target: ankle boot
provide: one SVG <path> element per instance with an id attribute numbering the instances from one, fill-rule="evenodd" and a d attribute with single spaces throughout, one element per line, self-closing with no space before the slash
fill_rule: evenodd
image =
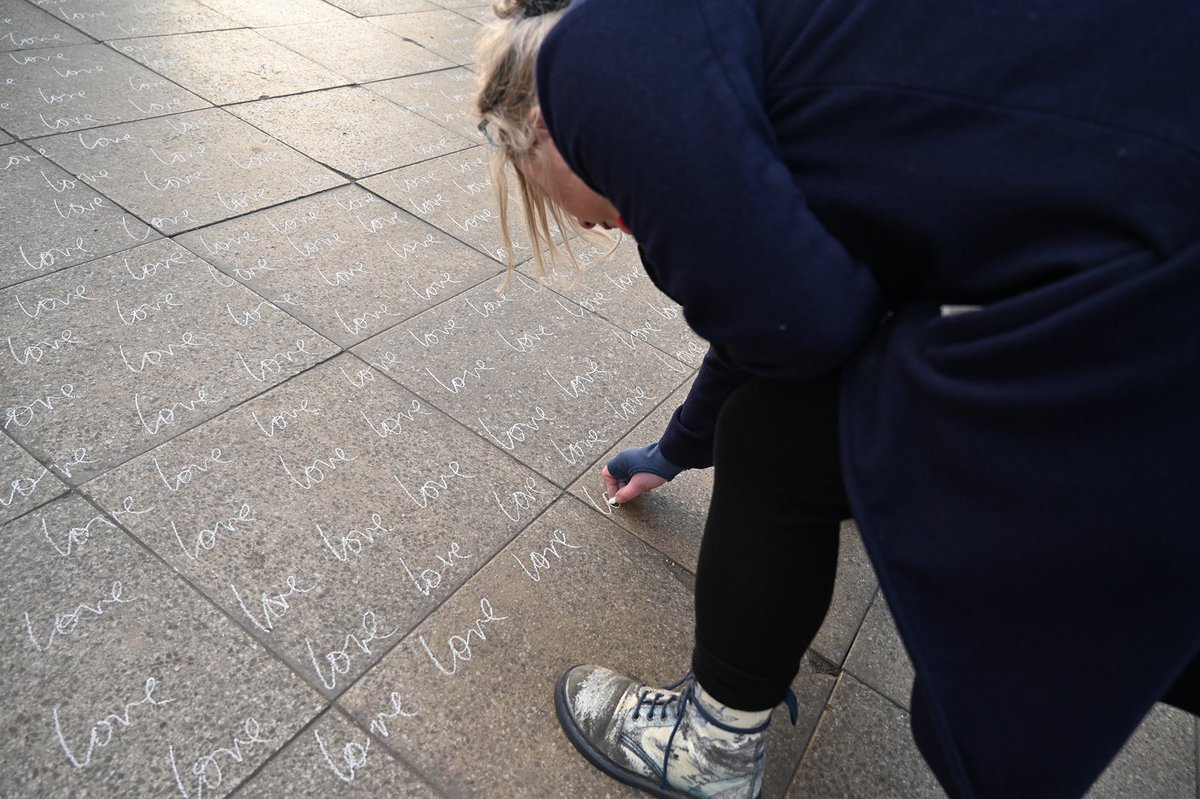
<path id="1" fill-rule="evenodd" d="M 562 676 L 555 695 L 558 718 L 571 742 L 594 765 L 612 777 L 661 798 L 702 797 L 706 799 L 756 799 L 761 796 L 766 731 L 770 720 L 770 711 L 748 712 L 726 708 L 704 692 L 691 674 L 675 685 L 656 689 L 597 666 L 575 666 Z M 788 705 L 795 723 L 795 699 L 789 690 Z"/>

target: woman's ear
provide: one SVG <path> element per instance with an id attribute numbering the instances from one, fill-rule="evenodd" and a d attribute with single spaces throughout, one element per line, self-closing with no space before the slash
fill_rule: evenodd
<path id="1" fill-rule="evenodd" d="M 549 140 L 550 136 L 543 116 L 540 110 L 540 106 L 534 105 L 530 111 L 530 123 L 534 126 L 539 143 Z"/>

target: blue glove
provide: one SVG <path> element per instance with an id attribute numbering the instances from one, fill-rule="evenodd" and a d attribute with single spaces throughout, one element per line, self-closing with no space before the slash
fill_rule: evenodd
<path id="1" fill-rule="evenodd" d="M 622 451 L 612 458 L 606 465 L 611 476 L 619 481 L 628 482 L 635 473 L 648 472 L 669 481 L 684 470 L 668 461 L 658 450 L 658 444 L 654 443 L 642 448 L 629 448 Z"/>

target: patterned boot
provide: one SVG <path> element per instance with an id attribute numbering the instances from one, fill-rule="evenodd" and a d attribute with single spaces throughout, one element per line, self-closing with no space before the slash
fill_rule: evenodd
<path id="1" fill-rule="evenodd" d="M 571 742 L 594 765 L 612 777 L 661 798 L 702 797 L 706 799 L 759 799 L 764 765 L 765 735 L 772 711 L 751 712 L 734 710 L 722 705 L 705 692 L 691 674 L 675 685 L 656 689 L 597 666 L 581 665 L 569 669 L 561 678 L 555 695 L 558 718 Z M 789 691 L 787 702 L 795 724 L 796 714 L 795 696 Z"/>

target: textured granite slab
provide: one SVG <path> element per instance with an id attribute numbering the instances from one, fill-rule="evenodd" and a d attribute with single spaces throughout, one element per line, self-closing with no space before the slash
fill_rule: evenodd
<path id="1" fill-rule="evenodd" d="M 222 110 L 212 109 L 38 140 L 50 158 L 71 171 L 93 173 L 105 168 L 113 180 L 104 184 L 105 194 L 143 220 L 140 232 L 148 234 L 155 229 L 171 235 L 346 183 L 345 179 Z"/>
<path id="2" fill-rule="evenodd" d="M 331 709 L 311 727 L 305 730 L 245 785 L 237 795 L 246 799 L 277 799 L 282 796 L 323 797 L 335 796 L 347 799 L 376 799 L 383 796 L 392 799 L 414 799 L 439 796 L 432 787 L 403 764 L 372 735 L 355 726 L 346 717 Z"/>
<path id="3" fill-rule="evenodd" d="M 112 45 L 120 51 L 214 103 L 224 104 L 290 94 L 335 86 L 347 82 L 343 77 L 251 30 L 229 30 L 127 40 Z"/>
<path id="4" fill-rule="evenodd" d="M 484 28 L 480 24 L 452 11 L 431 11 L 425 12 L 399 14 L 373 18 L 372 22 L 420 45 L 456 64 L 471 64 L 476 60 L 476 46 Z"/>
<path id="5" fill-rule="evenodd" d="M 38 48 L 60 47 L 66 45 L 89 43 L 91 38 L 24 0 L 0 0 L 0 52 Z"/>
<path id="6" fill-rule="evenodd" d="M 127 522 L 134 533 L 325 695 L 337 696 L 505 544 L 558 494 L 547 482 L 352 356 L 343 355 L 87 484 L 85 489 L 104 507 L 121 507 L 128 495 L 147 512 Z"/>
<path id="7" fill-rule="evenodd" d="M 96 167 L 86 173 L 70 174 L 29 148 L 19 144 L 0 147 L 0 216 L 6 223 L 0 227 L 0 287 L 31 279 L 134 246 L 143 241 L 158 239 L 157 233 L 147 231 L 139 220 L 125 213 L 103 193 L 92 188 L 112 185 L 113 177 L 107 168 Z M 18 342 L 11 354 L 16 361 L 25 360 L 24 345 Z M 11 314 L 19 314 L 19 309 L 11 307 L 4 310 L 4 320 Z"/>
<path id="8" fill-rule="evenodd" d="M 5 109 L 0 117 L 8 129 L 24 138 L 42 136 L 194 110 L 209 106 L 207 102 L 104 45 L 86 44 L 77 46 L 14 53 L 0 60 L 0 85 L 5 85 Z"/>
<path id="9" fill-rule="evenodd" d="M 473 144 L 479 145 L 483 139 L 477 128 L 478 120 L 474 115 L 473 104 L 475 74 L 464 68 L 455 68 L 369 84 L 368 89 L 409 110 L 458 134 Z"/>
<path id="10" fill-rule="evenodd" d="M 70 478 L 74 485 L 201 422 L 336 353 L 336 346 L 179 246 L 165 239 L 0 291 L 0 306 L 11 323 L 6 326 L 22 357 L 0 359 L 0 405 L 4 410 L 4 431 L 45 463 L 62 463 L 82 447 L 88 458 Z"/>
<path id="11" fill-rule="evenodd" d="M 472 142 L 361 87 L 347 87 L 240 105 L 228 109 L 234 114 L 319 162 L 357 178 L 364 177 L 472 147 Z"/>
<path id="12" fill-rule="evenodd" d="M 428 0 L 328 0 L 331 4 L 359 17 L 437 10 L 441 7 Z"/>
<path id="13" fill-rule="evenodd" d="M 205 5 L 243 26 L 254 28 L 332 21 L 341 21 L 351 18 L 347 13 L 321 0 L 255 0 L 251 3 L 240 0 L 199 0 Z"/>
<path id="14" fill-rule="evenodd" d="M 883 695 L 902 708 L 908 709 L 914 672 L 882 592 L 878 592 L 845 660 L 845 669 L 859 680 Z"/>
<path id="15" fill-rule="evenodd" d="M 386 30 L 365 20 L 355 19 L 350 21 L 332 22 L 262 29 L 262 35 L 322 65 L 352 82 L 363 82 L 386 79 L 451 67 L 450 62 L 412 42 L 408 42 Z"/>
<path id="16" fill-rule="evenodd" d="M 1129 797 L 1153 797 L 1157 799 L 1190 799 L 1197 794 L 1197 767 L 1194 756 L 1196 744 L 1195 717 L 1173 707 L 1159 704 L 1155 707 L 1089 792 L 1085 799 L 1125 799 Z"/>
<path id="17" fill-rule="evenodd" d="M 553 705 L 554 686 L 564 669 L 581 661 L 602 664 L 660 685 L 676 681 L 686 672 L 690 659 L 692 621 L 690 575 L 614 525 L 598 520 L 574 499 L 564 499 L 548 511 L 403 641 L 340 701 L 362 725 L 373 725 L 383 744 L 402 755 L 450 796 L 634 796 L 633 792 L 594 769 L 573 748 L 559 728 Z M 805 667 L 796 682 L 803 723 L 793 729 L 778 710 L 769 755 L 768 793 L 778 795 L 828 696 L 832 680 Z"/>
<path id="18" fill-rule="evenodd" d="M 906 799 L 942 799 L 946 796 L 921 757 L 912 739 L 908 714 L 850 676 L 843 674 L 834 690 L 832 697 L 786 795 L 787 799 L 808 799 L 812 797 L 902 797 Z"/>
<path id="19" fill-rule="evenodd" d="M 499 273 L 498 264 L 357 186 L 347 186 L 180 236 L 177 241 L 342 346 L 354 345 Z"/>
<path id="20" fill-rule="evenodd" d="M 482 5 L 480 6 L 454 8 L 455 12 L 458 13 L 483 25 L 488 25 L 495 21 L 495 17 L 489 5 Z"/>
<path id="21" fill-rule="evenodd" d="M 345 354 L 85 485 L 102 507 L 122 507 L 127 495 L 146 512 L 127 521 L 131 531 L 327 696 L 336 696 L 505 544 L 558 494 L 547 482 L 355 358 Z"/>
<path id="22" fill-rule="evenodd" d="M 0 435 L 0 525 L 5 523 L 55 498 L 68 490 L 52 469 L 38 462 L 5 435 Z"/>
<path id="23" fill-rule="evenodd" d="M 48 11 L 91 36 L 103 41 L 140 36 L 158 36 L 168 34 L 233 28 L 238 27 L 236 23 L 195 0 L 156 0 L 152 4 L 138 0 L 42 0 L 41 4 Z"/>
<path id="24" fill-rule="evenodd" d="M 608 323 L 571 305 L 536 282 L 518 275 L 504 293 L 496 293 L 499 282 L 494 280 L 470 290 L 356 347 L 355 353 L 444 410 L 483 437 L 562 486 L 570 484 L 687 377 L 688 370 L 679 363 L 672 368 L 641 351 L 631 352 L 615 345 L 608 333 Z"/>
<path id="25" fill-rule="evenodd" d="M 431 224 L 501 262 L 506 261 L 494 188 L 486 147 L 477 148 L 386 173 L 363 180 L 362 185 L 403 208 L 414 212 Z M 510 184 L 509 199 L 509 225 L 516 262 L 524 261 L 533 254 L 522 226 L 520 205 Z"/>
<path id="26" fill-rule="evenodd" d="M 0 591 L 10 621 L 0 631 L 0 660 L 6 676 L 1 713 L 8 734 L 0 741 L 0 759 L 5 763 L 4 794 L 12 796 L 70 796 L 224 795 L 249 775 L 323 708 L 323 700 L 103 514 L 76 496 L 32 512 L 0 529 L 6 543 Z"/>
<path id="27" fill-rule="evenodd" d="M 693 368 L 699 367 L 708 349 L 708 344 L 687 326 L 681 307 L 658 290 L 647 275 L 638 255 L 636 242 L 625 236 L 614 250 L 611 242 L 592 235 L 572 239 L 572 247 L 581 265 L 577 271 L 564 260 L 544 279 L 547 285 L 572 301 L 581 309 L 591 311 L 611 321 L 618 329 L 611 334 L 620 345 L 630 350 L 654 348 Z M 526 274 L 537 275 L 533 263 L 529 260 L 521 268 Z"/>

